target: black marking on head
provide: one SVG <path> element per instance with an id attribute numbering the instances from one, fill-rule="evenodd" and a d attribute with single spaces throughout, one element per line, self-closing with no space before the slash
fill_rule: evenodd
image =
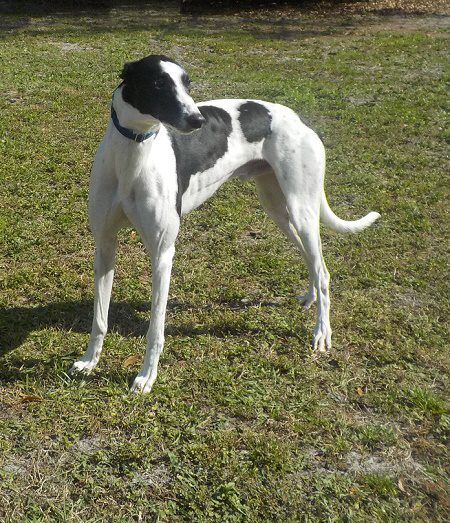
<path id="1" fill-rule="evenodd" d="M 242 104 L 239 109 L 240 113 L 239 120 L 243 133 L 248 142 L 252 143 L 261 141 L 271 134 L 271 124 L 272 118 L 270 112 L 266 107 L 259 103 L 251 101 L 249 101 Z"/>
<path id="2" fill-rule="evenodd" d="M 123 86 L 122 94 L 124 101 L 131 105 L 143 114 L 148 114 L 161 121 L 170 125 L 179 121 L 182 117 L 182 108 L 177 98 L 176 86 L 171 76 L 164 71 L 161 66 L 161 62 L 170 62 L 178 65 L 175 61 L 163 55 L 151 55 L 137 61 L 126 63 L 120 76 L 123 80 Z M 182 76 L 182 81 L 187 91 L 190 83 L 188 75 L 184 72 Z"/>
<path id="3" fill-rule="evenodd" d="M 190 93 L 191 83 L 191 81 L 187 73 L 185 71 L 182 75 L 181 80 L 187 92 Z"/>
<path id="4" fill-rule="evenodd" d="M 202 106 L 198 108 L 206 121 L 200 129 L 191 134 L 185 135 L 169 130 L 170 137 L 175 155 L 178 181 L 177 208 L 178 213 L 181 215 L 181 200 L 182 196 L 188 188 L 191 176 L 197 173 L 205 171 L 214 166 L 219 159 L 224 156 L 228 149 L 228 138 L 232 131 L 232 123 L 231 116 L 224 110 L 220 108 L 212 106 Z"/>

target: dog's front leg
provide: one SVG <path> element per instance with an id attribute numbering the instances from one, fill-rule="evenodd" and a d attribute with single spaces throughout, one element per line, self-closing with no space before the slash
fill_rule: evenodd
<path id="1" fill-rule="evenodd" d="M 79 361 L 75 362 L 69 372 L 72 374 L 80 373 L 88 375 L 98 363 L 102 350 L 103 342 L 107 329 L 108 317 L 108 313 L 114 274 L 115 255 L 117 243 L 115 238 L 108 241 L 103 240 L 97 243 L 94 264 L 94 277 L 95 281 L 94 300 L 94 315 L 90 340 L 86 352 Z"/>
<path id="2" fill-rule="evenodd" d="M 156 255 L 152 256 L 152 300 L 150 324 L 147 335 L 147 346 L 143 365 L 131 388 L 131 392 L 139 392 L 148 393 L 151 389 L 156 378 L 159 358 L 163 348 L 164 342 L 164 329 L 166 309 L 169 290 L 173 256 L 175 252 L 173 244 L 171 247 Z"/>

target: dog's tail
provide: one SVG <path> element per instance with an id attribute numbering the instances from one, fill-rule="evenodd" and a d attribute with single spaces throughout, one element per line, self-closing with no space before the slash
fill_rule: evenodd
<path id="1" fill-rule="evenodd" d="M 371 225 L 376 220 L 380 217 L 380 214 L 376 212 L 371 212 L 359 219 L 354 221 L 349 221 L 343 220 L 334 214 L 329 205 L 326 198 L 325 193 L 323 193 L 321 203 L 320 213 L 321 221 L 327 226 L 339 232 L 345 232 L 352 233 L 360 231 Z"/>

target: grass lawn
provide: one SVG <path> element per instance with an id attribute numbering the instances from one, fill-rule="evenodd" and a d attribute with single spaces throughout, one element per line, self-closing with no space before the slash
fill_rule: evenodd
<path id="1" fill-rule="evenodd" d="M 450 518 L 449 463 L 449 238 L 448 15 L 383 13 L 274 11 L 195 17 L 180 15 L 174 3 L 98 11 L 35 11 L 2 15 L 0 127 L 0 519 L 6 523 L 39 522 L 311 522 L 439 522 Z M 166 342 L 155 387 L 147 397 L 126 394 L 142 360 L 151 299 L 149 260 L 138 237 L 130 230 L 121 231 L 110 323 L 102 361 L 89 380 L 71 379 L 66 373 L 88 344 L 93 300 L 93 241 L 88 228 L 87 203 L 90 166 L 109 117 L 108 104 L 123 63 L 152 53 L 164 53 L 182 62 L 192 75 L 194 100 L 234 97 L 260 98 L 285 104 L 305 116 L 323 137 L 328 157 L 326 189 L 331 208 L 344 219 L 356 218 L 373 209 L 383 214 L 379 222 L 359 235 L 343 236 L 322 229 L 324 255 L 331 274 L 333 350 L 325 356 L 312 354 L 310 344 L 317 310 L 303 311 L 295 298 L 308 287 L 304 261 L 260 209 L 252 183 L 230 182 L 197 211 L 185 218 L 177 245 L 168 310 Z"/>

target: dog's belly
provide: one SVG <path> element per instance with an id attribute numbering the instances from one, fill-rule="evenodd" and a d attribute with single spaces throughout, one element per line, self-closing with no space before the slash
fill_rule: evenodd
<path id="1" fill-rule="evenodd" d="M 198 173 L 190 177 L 189 184 L 182 196 L 181 215 L 186 214 L 198 207 L 214 194 L 222 184 L 232 177 L 237 177 L 245 181 L 260 175 L 273 172 L 269 164 L 264 160 L 257 160 L 252 159 L 232 165 L 219 166 L 204 173 Z"/>

